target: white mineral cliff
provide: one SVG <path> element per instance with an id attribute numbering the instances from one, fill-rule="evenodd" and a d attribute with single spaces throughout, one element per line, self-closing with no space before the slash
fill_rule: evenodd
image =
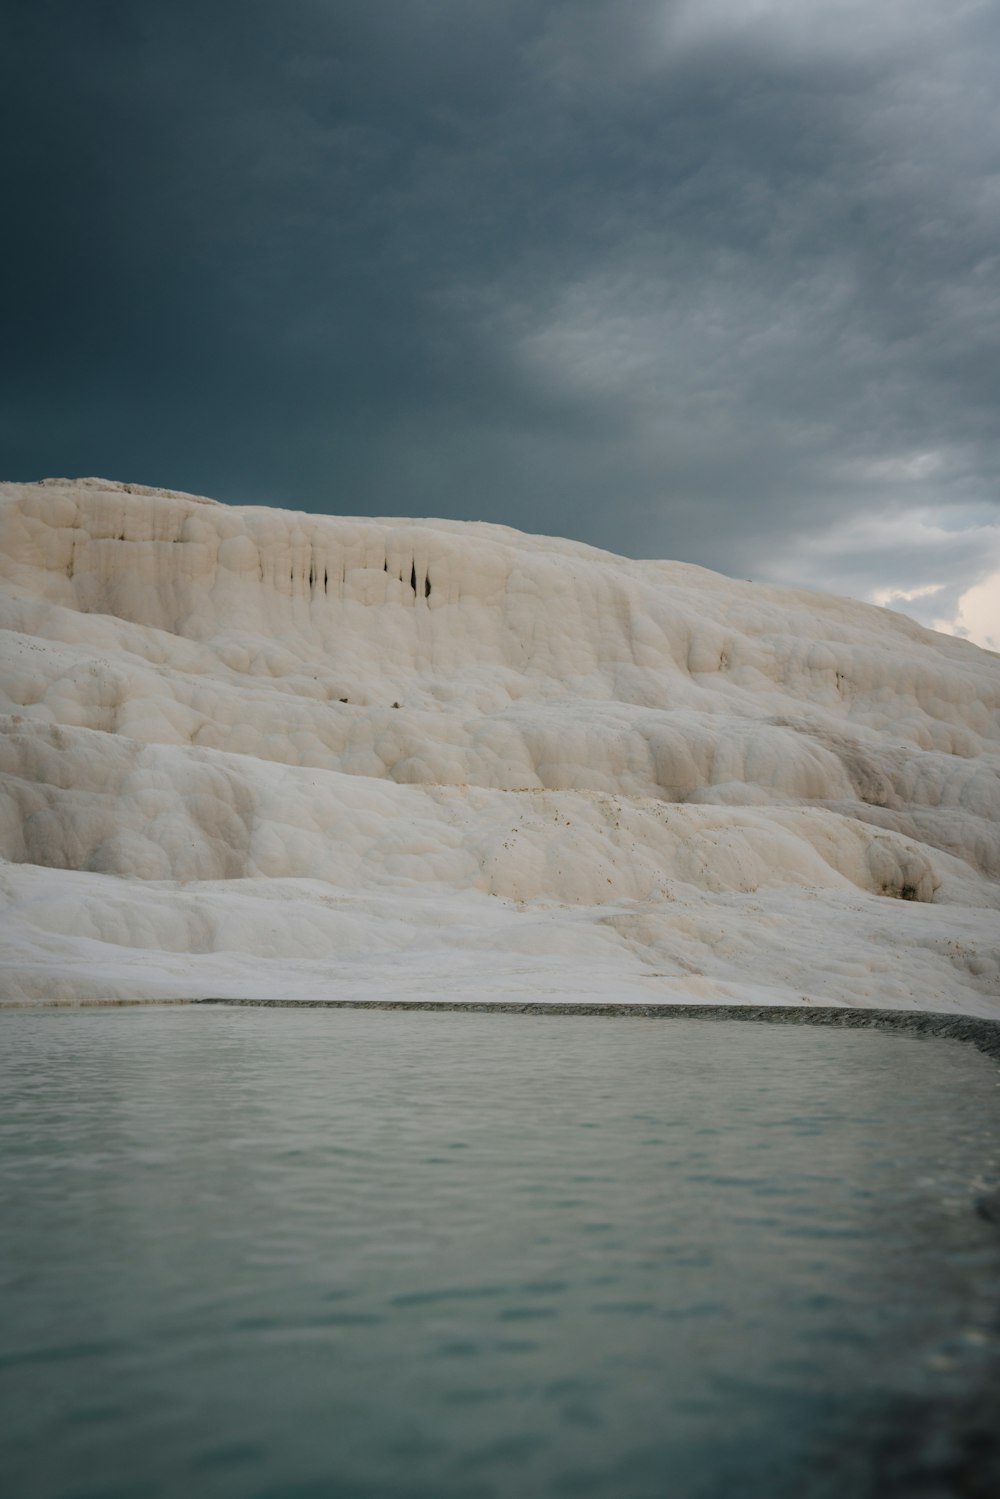
<path id="1" fill-rule="evenodd" d="M 887 611 L 816 593 L 751 585 L 678 563 L 630 561 L 577 544 L 469 522 L 346 519 L 244 507 L 99 480 L 0 486 L 4 728 L 0 801 L 2 986 L 8 1001 L 223 996 L 821 1003 L 1000 1013 L 1000 658 Z"/>

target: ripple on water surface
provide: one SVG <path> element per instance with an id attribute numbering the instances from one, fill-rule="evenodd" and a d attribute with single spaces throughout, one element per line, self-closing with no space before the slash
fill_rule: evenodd
<path id="1" fill-rule="evenodd" d="M 991 1388 L 1000 1287 L 997 1228 L 972 1209 L 998 1172 L 999 1069 L 966 1046 L 887 1035 L 737 1023 L 171 1007 L 91 1012 L 16 1012 L 0 1017 L 4 1108 L 0 1123 L 1 1490 L 22 1499 L 303 1499 L 577 1495 L 624 1499 L 903 1495 L 936 1473 L 934 1494 L 986 1494 L 996 1475 Z"/>

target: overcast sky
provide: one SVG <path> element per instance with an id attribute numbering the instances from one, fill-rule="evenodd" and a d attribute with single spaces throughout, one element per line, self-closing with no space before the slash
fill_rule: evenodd
<path id="1" fill-rule="evenodd" d="M 0 466 L 10 478 L 92 474 L 317 511 L 479 518 L 574 537 L 630 555 L 675 557 L 752 579 L 798 582 L 898 605 L 919 619 L 1000 642 L 1000 0 L 311 0 L 7 0 L 0 6 L 3 316 Z"/>

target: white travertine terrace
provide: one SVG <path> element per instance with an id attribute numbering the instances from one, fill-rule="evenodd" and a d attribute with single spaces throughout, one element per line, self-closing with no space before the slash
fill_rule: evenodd
<path id="1" fill-rule="evenodd" d="M 222 996 L 816 1003 L 1000 1013 L 1000 658 L 891 612 L 826 595 L 738 582 L 685 564 L 631 561 L 578 544 L 470 522 L 351 519 L 245 507 L 99 480 L 0 486 L 3 732 L 0 801 L 2 988 L 7 1001 Z"/>

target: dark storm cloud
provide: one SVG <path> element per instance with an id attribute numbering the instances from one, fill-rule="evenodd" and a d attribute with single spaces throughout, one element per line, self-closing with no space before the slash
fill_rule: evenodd
<path id="1" fill-rule="evenodd" d="M 748 576 L 799 576 L 859 591 L 963 584 L 987 570 L 996 519 L 1000 390 L 1000 157 L 995 80 L 1000 18 L 996 4 L 685 0 L 509 0 L 479 7 L 460 0 L 72 4 L 10 1 L 1 14 L 6 329 L 0 433 L 10 474 L 97 472 L 241 499 L 351 512 L 449 514 L 562 533 L 635 554 L 675 555 Z M 873 514 L 895 521 L 876 546 L 858 541 Z"/>

